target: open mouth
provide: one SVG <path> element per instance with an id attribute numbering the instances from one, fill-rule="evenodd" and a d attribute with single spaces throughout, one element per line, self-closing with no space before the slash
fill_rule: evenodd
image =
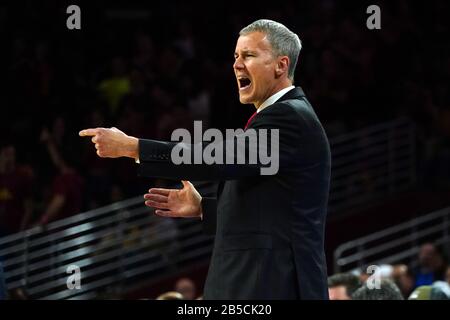
<path id="1" fill-rule="evenodd" d="M 251 85 L 251 81 L 250 79 L 246 77 L 241 77 L 243 78 L 238 78 L 239 88 L 239 90 L 244 90 L 248 89 Z"/>

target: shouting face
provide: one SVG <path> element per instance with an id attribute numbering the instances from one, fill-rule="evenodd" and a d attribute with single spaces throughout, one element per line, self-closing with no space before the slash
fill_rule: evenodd
<path id="1" fill-rule="evenodd" d="M 274 54 L 271 46 L 265 34 L 261 32 L 253 32 L 248 34 L 240 36 L 237 42 L 235 53 L 235 61 L 233 66 L 238 85 L 240 102 L 244 104 L 248 104 L 253 103 L 257 108 L 268 98 L 272 95 L 290 84 L 287 75 L 289 59 L 285 56 L 278 57 Z"/>

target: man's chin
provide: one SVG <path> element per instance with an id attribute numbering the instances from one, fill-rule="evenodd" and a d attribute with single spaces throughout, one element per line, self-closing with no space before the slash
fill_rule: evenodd
<path id="1" fill-rule="evenodd" d="M 240 96 L 239 99 L 240 103 L 243 104 L 250 104 L 252 103 L 251 99 L 247 98 L 249 97 L 244 97 Z"/>

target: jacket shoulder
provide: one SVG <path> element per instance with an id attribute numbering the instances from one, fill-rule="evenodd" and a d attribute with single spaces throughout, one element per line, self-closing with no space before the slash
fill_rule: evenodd
<path id="1" fill-rule="evenodd" d="M 290 121 L 301 122 L 307 121 L 320 122 L 313 108 L 307 99 L 303 95 L 302 97 L 298 97 L 275 102 L 274 104 L 261 111 L 261 115 L 281 117 L 286 121 Z"/>

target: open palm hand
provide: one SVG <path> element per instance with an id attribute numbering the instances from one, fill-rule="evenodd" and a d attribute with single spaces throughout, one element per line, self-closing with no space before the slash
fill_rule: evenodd
<path id="1" fill-rule="evenodd" d="M 202 199 L 200 195 L 193 185 L 188 181 L 182 181 L 183 185 L 183 189 L 173 189 L 153 188 L 149 189 L 149 193 L 144 195 L 145 203 L 146 206 L 156 209 L 155 213 L 161 216 L 168 217 L 200 217 L 202 213 L 201 210 L 201 201 Z"/>

